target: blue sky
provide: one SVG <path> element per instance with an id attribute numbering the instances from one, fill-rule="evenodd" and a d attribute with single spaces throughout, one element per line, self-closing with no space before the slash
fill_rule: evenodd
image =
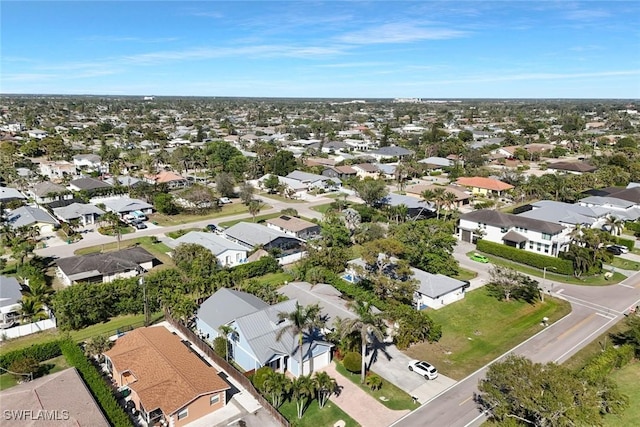
<path id="1" fill-rule="evenodd" d="M 0 93 L 19 93 L 200 96 L 386 98 L 405 97 L 438 98 L 640 98 L 640 1 L 427 1 L 413 2 L 391 1 L 167 1 L 55 1 L 3 0 L 0 6 L 1 29 Z"/>

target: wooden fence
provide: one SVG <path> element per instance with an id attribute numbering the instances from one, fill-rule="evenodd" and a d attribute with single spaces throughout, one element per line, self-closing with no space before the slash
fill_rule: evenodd
<path id="1" fill-rule="evenodd" d="M 284 427 L 290 427 L 289 421 L 266 399 L 257 391 L 249 379 L 223 358 L 216 354 L 208 344 L 192 331 L 180 322 L 172 318 L 169 314 L 165 312 L 165 318 L 168 322 L 188 339 L 194 345 L 211 359 L 231 377 L 235 380 L 256 399 L 265 410 L 277 421 Z"/>

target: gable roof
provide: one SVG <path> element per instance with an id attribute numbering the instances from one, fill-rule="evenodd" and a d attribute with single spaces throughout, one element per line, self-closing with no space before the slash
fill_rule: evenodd
<path id="1" fill-rule="evenodd" d="M 452 166 L 454 162 L 451 160 L 446 158 L 438 157 L 427 157 L 429 158 L 422 159 L 418 161 L 418 163 L 435 166 L 444 167 L 448 167 Z"/>
<path id="2" fill-rule="evenodd" d="M 556 162 L 548 164 L 548 169 L 560 170 L 578 172 L 592 172 L 598 169 L 597 167 L 580 161 L 559 161 L 561 162 Z"/>
<path id="3" fill-rule="evenodd" d="M 22 199 L 26 198 L 21 192 L 16 189 L 8 187 L 1 187 L 0 185 L 0 200 Z"/>
<path id="4" fill-rule="evenodd" d="M 141 247 L 133 247 L 118 251 L 103 253 L 99 253 L 63 258 L 56 260 L 57 266 L 72 280 L 79 280 L 96 275 L 108 275 L 138 269 L 140 264 L 155 260 L 154 256 Z"/>
<path id="5" fill-rule="evenodd" d="M 158 183 L 166 183 L 178 181 L 184 181 L 187 179 L 182 176 L 172 171 L 163 171 L 158 172 L 155 176 L 151 176 L 151 179 Z"/>
<path id="6" fill-rule="evenodd" d="M 414 153 L 413 151 L 399 146 L 386 146 L 380 148 L 376 150 L 371 151 L 369 154 L 375 155 L 388 156 L 398 157 L 399 156 L 413 155 Z"/>
<path id="7" fill-rule="evenodd" d="M 69 368 L 36 379 L 13 386 L 0 392 L 0 400 L 4 408 L 20 411 L 32 411 L 34 419 L 14 423 L 8 420 L 7 425 L 19 425 L 23 427 L 35 427 L 49 425 L 53 425 L 61 427 L 109 427 L 110 425 L 91 393 L 75 368 Z M 69 416 L 68 420 L 44 421 L 46 418 L 36 419 L 36 415 L 41 411 L 57 411 L 60 416 L 66 410 Z"/>
<path id="8" fill-rule="evenodd" d="M 305 230 L 310 228 L 319 227 L 319 225 L 293 216 L 282 215 L 275 218 L 267 219 L 265 222 L 293 232 L 297 232 Z"/>
<path id="9" fill-rule="evenodd" d="M 237 318 L 264 308 L 268 306 L 268 304 L 251 294 L 226 288 L 221 288 L 203 302 L 197 312 L 197 318 L 198 318 L 216 331 L 222 325 L 226 325 Z"/>
<path id="10" fill-rule="evenodd" d="M 38 223 L 43 223 L 57 225 L 58 221 L 47 212 L 41 209 L 29 206 L 24 206 L 10 212 L 7 216 L 7 222 L 14 228 L 18 228 L 24 226 L 29 226 Z"/>
<path id="11" fill-rule="evenodd" d="M 460 219 L 486 224 L 502 228 L 519 227 L 548 234 L 554 235 L 563 231 L 564 227 L 556 223 L 530 218 L 520 215 L 508 214 L 493 210 L 485 209 L 462 214 Z"/>
<path id="12" fill-rule="evenodd" d="M 0 308 L 12 306 L 19 303 L 22 298 L 21 287 L 19 283 L 15 277 L 0 276 Z"/>
<path id="13" fill-rule="evenodd" d="M 204 247 L 210 251 L 216 256 L 218 256 L 229 250 L 244 251 L 246 254 L 247 248 L 241 245 L 216 234 L 206 232 L 192 231 L 171 242 L 171 246 L 176 247 L 180 244 L 197 244 Z"/>
<path id="14" fill-rule="evenodd" d="M 117 199 L 113 199 L 102 201 L 105 207 L 113 211 L 120 213 L 128 212 L 136 210 L 144 210 L 149 209 L 154 207 L 150 204 L 138 199 L 124 198 L 119 198 Z"/>
<path id="15" fill-rule="evenodd" d="M 466 285 L 466 283 L 462 281 L 440 274 L 434 274 L 412 267 L 411 268 L 414 274 L 414 278 L 418 280 L 419 287 L 418 292 L 431 298 L 435 299 L 454 291 L 460 289 Z"/>
<path id="16" fill-rule="evenodd" d="M 243 243 L 251 247 L 269 244 L 279 238 L 299 240 L 282 232 L 254 223 L 240 222 L 228 228 L 224 231 L 224 235 Z"/>
<path id="17" fill-rule="evenodd" d="M 456 182 L 456 184 L 467 187 L 479 188 L 486 189 L 494 191 L 502 191 L 509 190 L 514 188 L 514 186 L 495 179 L 483 177 L 460 177 Z"/>
<path id="18" fill-rule="evenodd" d="M 598 207 L 589 207 L 561 202 L 548 200 L 542 200 L 540 201 L 531 203 L 533 209 L 519 214 L 517 216 L 562 224 L 561 223 L 573 225 L 578 224 L 586 224 L 590 225 L 596 222 L 600 218 L 607 214 L 609 210 Z"/>
<path id="19" fill-rule="evenodd" d="M 221 378 L 215 368 L 208 365 L 177 336 L 162 326 L 156 326 L 136 329 L 117 339 L 113 347 L 105 353 L 110 358 L 118 372 L 130 371 L 136 380 L 128 386 L 136 392 L 145 408 L 149 413 L 159 407 L 165 415 L 171 415 L 198 397 L 231 388 L 227 382 Z"/>
<path id="20" fill-rule="evenodd" d="M 60 185 L 53 183 L 49 181 L 44 181 L 36 184 L 32 187 L 30 191 L 35 195 L 41 197 L 47 196 L 48 194 L 57 193 L 68 193 L 71 191 L 66 188 Z"/>
<path id="21" fill-rule="evenodd" d="M 81 190 L 92 190 L 102 188 L 112 188 L 112 186 L 107 183 L 103 181 L 91 178 L 81 178 L 70 181 L 70 185 L 80 189 Z"/>
<path id="22" fill-rule="evenodd" d="M 359 163 L 361 164 L 352 165 L 352 168 L 357 169 L 359 169 L 365 172 L 371 173 L 375 173 L 379 172 L 379 170 L 376 165 L 375 165 L 371 163 Z"/>
<path id="23" fill-rule="evenodd" d="M 333 178 L 327 177 L 327 176 L 309 173 L 296 170 L 286 175 L 286 178 L 293 179 L 297 180 L 304 183 L 311 183 L 319 181 L 333 181 Z"/>

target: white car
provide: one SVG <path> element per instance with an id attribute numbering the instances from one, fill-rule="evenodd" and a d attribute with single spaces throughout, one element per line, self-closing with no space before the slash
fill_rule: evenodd
<path id="1" fill-rule="evenodd" d="M 438 377 L 438 373 L 436 368 L 432 365 L 425 361 L 413 360 L 408 363 L 408 370 L 414 372 L 424 377 L 425 379 L 432 380 Z"/>
<path id="2" fill-rule="evenodd" d="M 219 200 L 220 203 L 225 204 L 229 204 L 233 202 L 227 197 L 221 197 Z"/>

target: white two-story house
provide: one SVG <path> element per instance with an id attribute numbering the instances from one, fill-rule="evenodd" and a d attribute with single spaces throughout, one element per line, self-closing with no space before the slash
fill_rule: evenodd
<path id="1" fill-rule="evenodd" d="M 518 215 L 508 214 L 493 210 L 479 210 L 461 215 L 457 231 L 457 236 L 461 241 L 474 242 L 480 238 L 485 240 L 510 246 L 531 252 L 549 256 L 558 256 L 559 252 L 566 251 L 571 241 L 570 234 L 571 229 L 553 222 L 540 220 Z"/>

